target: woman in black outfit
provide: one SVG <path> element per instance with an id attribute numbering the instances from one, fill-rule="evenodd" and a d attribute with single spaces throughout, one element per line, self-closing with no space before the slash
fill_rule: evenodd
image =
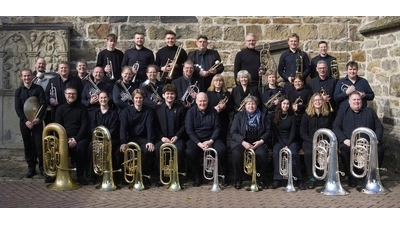
<path id="1" fill-rule="evenodd" d="M 260 99 L 259 96 L 258 89 L 257 91 L 257 86 L 250 86 L 251 82 L 251 76 L 249 72 L 245 70 L 242 70 L 237 73 L 237 78 L 236 80 L 239 85 L 233 88 L 232 91 L 232 95 L 234 107 L 234 113 L 237 113 L 241 104 L 243 99 L 249 95 L 257 97 L 258 101 Z M 242 109 L 243 110 L 244 106 Z"/>

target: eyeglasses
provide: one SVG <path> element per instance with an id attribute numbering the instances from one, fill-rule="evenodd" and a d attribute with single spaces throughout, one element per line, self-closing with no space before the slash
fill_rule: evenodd
<path id="1" fill-rule="evenodd" d="M 324 67 L 320 67 L 316 69 L 320 70 L 326 70 L 328 68 Z"/>
<path id="2" fill-rule="evenodd" d="M 77 95 L 77 93 L 64 93 L 67 95 Z"/>
<path id="3" fill-rule="evenodd" d="M 322 101 L 322 99 L 314 99 L 314 101 Z"/>

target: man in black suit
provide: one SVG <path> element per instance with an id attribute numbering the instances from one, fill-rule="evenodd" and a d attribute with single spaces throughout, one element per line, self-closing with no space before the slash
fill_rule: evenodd
<path id="1" fill-rule="evenodd" d="M 351 187 L 356 187 L 356 180 L 354 176 L 350 173 L 350 154 L 351 140 L 352 132 L 357 128 L 361 127 L 365 127 L 369 128 L 374 131 L 377 137 L 378 141 L 378 161 L 379 167 L 381 166 L 384 154 L 384 150 L 382 146 L 383 126 L 376 113 L 374 110 L 368 107 L 362 107 L 361 93 L 354 91 L 349 95 L 349 106 L 346 108 L 340 108 L 334 121 L 332 129 L 336 136 L 338 141 L 342 162 L 345 168 L 345 171 L 348 177 L 349 181 L 348 185 Z"/>
<path id="2" fill-rule="evenodd" d="M 328 77 L 332 77 L 331 72 L 331 64 L 332 60 L 336 60 L 336 58 L 332 56 L 327 53 L 328 49 L 328 43 L 325 41 L 321 41 L 318 43 L 318 47 L 319 55 L 316 56 L 311 59 L 310 74 L 311 79 L 317 77 L 318 75 L 318 70 L 316 70 L 318 62 L 321 60 L 325 61 L 328 67 L 327 66 L 326 75 Z M 339 78 L 335 78 L 333 79 L 337 79 Z"/>

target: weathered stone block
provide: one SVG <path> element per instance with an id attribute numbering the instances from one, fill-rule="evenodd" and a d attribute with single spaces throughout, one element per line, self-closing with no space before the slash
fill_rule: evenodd
<path id="1" fill-rule="evenodd" d="M 160 19 L 161 23 L 197 23 L 198 21 L 196 17 L 192 16 L 161 16 Z"/>
<path id="2" fill-rule="evenodd" d="M 237 19 L 233 18 L 215 18 L 214 21 L 215 23 L 223 25 L 237 25 L 238 21 Z"/>
<path id="3" fill-rule="evenodd" d="M 130 16 L 128 20 L 129 23 L 153 23 L 160 22 L 160 17 L 158 16 Z"/>
<path id="4" fill-rule="evenodd" d="M 187 25 L 183 27 L 177 27 L 176 29 L 177 37 L 179 36 L 180 39 L 196 39 L 199 34 L 199 29 L 198 25 Z"/>
<path id="5" fill-rule="evenodd" d="M 315 39 L 318 37 L 318 33 L 317 26 L 313 25 L 298 25 L 294 27 L 293 26 L 292 31 L 297 34 L 298 34 L 300 38 L 300 42 L 302 42 L 302 40 L 311 39 Z"/>
<path id="6" fill-rule="evenodd" d="M 245 36 L 245 32 L 243 27 L 227 27 L 224 31 L 224 40 L 231 41 L 244 41 Z"/>
<path id="7" fill-rule="evenodd" d="M 223 36 L 222 38 L 223 31 L 221 27 L 219 26 L 214 26 L 208 27 L 204 26 L 200 26 L 200 33 L 207 36 L 209 40 L 209 41 L 216 40 L 222 40 Z"/>
<path id="8" fill-rule="evenodd" d="M 151 27 L 147 28 L 147 34 L 149 38 L 149 39 L 154 40 L 163 40 L 165 35 L 165 33 L 168 29 L 164 27 L 150 26 Z"/>
<path id="9" fill-rule="evenodd" d="M 374 58 L 383 58 L 388 56 L 388 52 L 386 48 L 376 48 L 378 49 L 373 49 L 371 53 L 371 56 Z"/>
<path id="10" fill-rule="evenodd" d="M 400 75 L 398 74 L 392 74 L 394 75 L 390 76 L 390 80 L 389 84 L 390 90 L 390 96 L 400 97 Z"/>
<path id="11" fill-rule="evenodd" d="M 271 20 L 267 18 L 242 18 L 240 19 L 239 20 L 239 24 L 270 24 L 271 22 Z"/>
<path id="12" fill-rule="evenodd" d="M 146 29 L 144 25 L 128 24 L 123 24 L 125 25 L 121 25 L 120 30 L 120 36 L 119 40 L 133 40 L 133 35 L 134 37 L 135 32 L 141 32 L 146 33 Z"/>
<path id="13" fill-rule="evenodd" d="M 89 25 L 88 30 L 88 37 L 92 39 L 106 39 L 107 35 L 110 33 L 111 29 L 111 25 L 109 24 L 91 24 L 93 25 Z"/>
<path id="14" fill-rule="evenodd" d="M 109 22 L 112 23 L 116 23 L 127 22 L 128 17 L 126 16 L 110 16 L 109 18 Z"/>
<path id="15" fill-rule="evenodd" d="M 348 36 L 348 31 L 344 28 L 346 28 L 344 24 L 323 24 L 319 25 L 319 31 L 318 29 L 319 38 L 324 39 L 328 39 L 328 40 L 332 39 L 335 40 L 345 38 Z"/>
<path id="16" fill-rule="evenodd" d="M 272 23 L 275 24 L 299 24 L 301 23 L 301 19 L 298 17 L 275 17 L 277 18 L 272 18 Z"/>
<path id="17" fill-rule="evenodd" d="M 273 24 L 275 25 L 269 25 L 265 27 L 264 37 L 268 40 L 287 40 L 287 38 L 289 35 L 290 31 L 288 26 L 286 25 L 277 25 Z"/>
<path id="18" fill-rule="evenodd" d="M 351 52 L 351 59 L 358 62 L 365 62 L 366 58 L 365 53 L 364 51 L 355 51 Z"/>

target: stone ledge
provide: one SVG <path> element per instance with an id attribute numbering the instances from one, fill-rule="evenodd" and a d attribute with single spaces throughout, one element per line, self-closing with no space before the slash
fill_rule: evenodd
<path id="1" fill-rule="evenodd" d="M 0 30 L 71 30 L 73 27 L 72 23 L 22 23 L 12 24 L 4 23 L 0 26 Z"/>
<path id="2" fill-rule="evenodd" d="M 363 35 L 368 35 L 386 30 L 393 29 L 399 29 L 400 25 L 400 17 L 384 17 L 368 24 L 360 28 L 359 32 Z"/>

